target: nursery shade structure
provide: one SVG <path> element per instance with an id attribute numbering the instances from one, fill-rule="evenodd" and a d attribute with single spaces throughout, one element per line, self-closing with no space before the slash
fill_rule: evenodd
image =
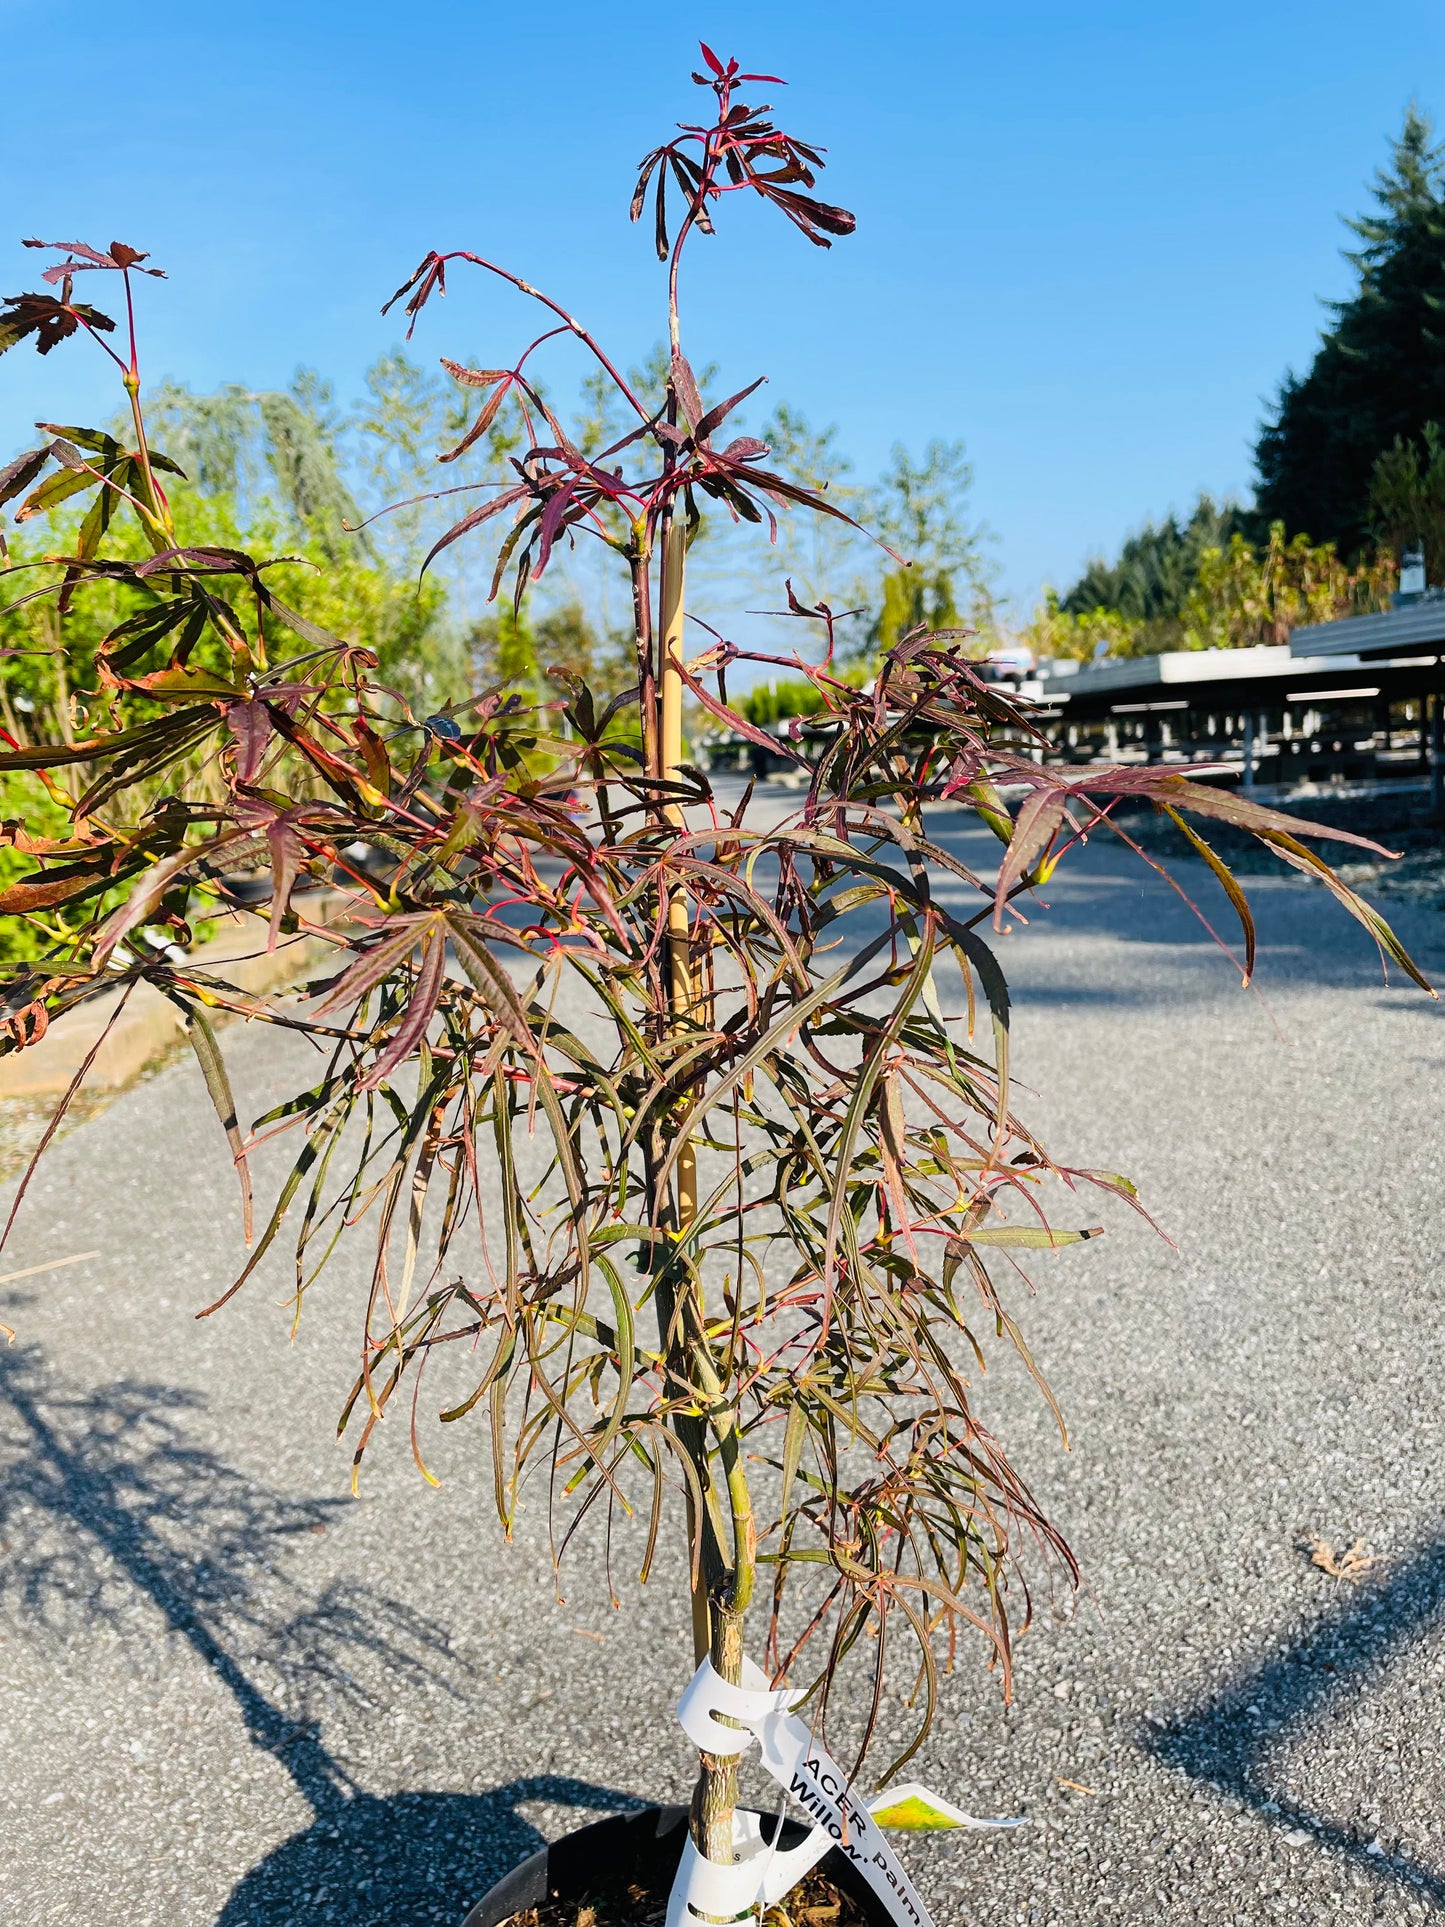
<path id="1" fill-rule="evenodd" d="M 1073 719 L 1140 713 L 1135 705 L 1159 703 L 1181 710 L 1208 712 L 1322 699 L 1322 692 L 1338 688 L 1349 693 L 1353 687 L 1397 701 L 1438 687 L 1443 679 L 1437 652 L 1445 647 L 1445 617 L 1443 613 L 1431 642 L 1401 649 L 1396 638 L 1387 657 L 1378 660 L 1356 648 L 1337 650 L 1299 644 L 1299 636 L 1321 637 L 1323 630 L 1297 631 L 1290 644 L 1206 651 L 1182 651 L 1075 665 L 1055 661 L 1038 677 L 1037 699 L 1041 706 Z M 1370 624 L 1392 620 L 1386 616 L 1358 618 Z M 1334 627 L 1354 629 L 1354 622 L 1342 622 Z"/>
<path id="2" fill-rule="evenodd" d="M 1440 725 L 1445 668 L 1430 647 L 1381 659 L 1352 652 L 1298 654 L 1292 643 L 1240 650 L 1186 651 L 1089 664 L 1052 663 L 1028 691 L 1038 703 L 1031 716 L 1056 754 L 1142 757 L 1148 764 L 1213 766 L 1209 780 L 1292 787 L 1307 782 L 1411 780 L 1428 775 L 1437 808 L 1445 775 Z M 1393 730 L 1392 720 L 1401 708 L 1407 720 L 1402 733 Z M 1388 617 L 1370 616 L 1364 623 L 1386 622 Z"/>
<path id="3" fill-rule="evenodd" d="M 1298 628 L 1291 633 L 1289 648 L 1293 656 L 1315 659 L 1353 657 L 1372 664 L 1379 658 L 1400 658 L 1437 653 L 1445 648 L 1445 595 L 1438 591 L 1387 611 Z"/>

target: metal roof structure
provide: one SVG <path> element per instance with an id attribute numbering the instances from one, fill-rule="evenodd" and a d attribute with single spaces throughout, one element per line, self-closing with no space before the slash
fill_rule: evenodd
<path id="1" fill-rule="evenodd" d="M 1348 655 L 1370 663 L 1378 658 L 1445 652 L 1445 594 L 1435 591 L 1388 611 L 1299 628 L 1291 634 L 1289 649 L 1296 657 L 1337 659 Z"/>
<path id="2" fill-rule="evenodd" d="M 1445 602 L 1438 603 L 1437 641 L 1428 657 L 1416 652 L 1412 639 L 1401 654 L 1382 660 L 1354 651 L 1296 648 L 1299 636 L 1321 637 L 1326 629 L 1356 629 L 1359 623 L 1392 622 L 1396 613 L 1415 616 L 1411 610 L 1297 631 L 1290 644 L 1202 651 L 1182 651 L 1093 663 L 1055 662 L 1041 664 L 1038 679 L 1024 683 L 1022 692 L 1044 708 L 1072 721 L 1145 713 L 1155 709 L 1222 711 L 1282 708 L 1289 704 L 1359 697 L 1403 698 L 1438 689 L 1442 676 L 1434 649 L 1445 652 Z"/>

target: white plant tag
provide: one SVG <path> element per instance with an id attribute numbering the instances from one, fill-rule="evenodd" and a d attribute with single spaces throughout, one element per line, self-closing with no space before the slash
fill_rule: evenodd
<path id="1" fill-rule="evenodd" d="M 738 1815 L 735 1831 L 736 1864 L 722 1867 L 699 1854 L 689 1837 L 670 1896 L 666 1927 L 710 1927 L 705 1916 L 726 1920 L 778 1902 L 833 1846 L 846 1855 L 885 1904 L 897 1927 L 933 1927 L 931 1917 L 880 1829 L 884 1823 L 907 1829 L 1010 1827 L 1021 1822 L 975 1819 L 915 1782 L 883 1793 L 867 1804 L 855 1795 L 844 1773 L 807 1724 L 792 1709 L 803 1695 L 771 1688 L 757 1667 L 744 1659 L 744 1686 L 731 1686 L 704 1660 L 678 1702 L 678 1718 L 687 1736 L 701 1750 L 723 1756 L 739 1754 L 756 1739 L 764 1768 L 813 1822 L 811 1834 L 797 1847 L 785 1852 L 766 1843 L 755 1815 Z"/>

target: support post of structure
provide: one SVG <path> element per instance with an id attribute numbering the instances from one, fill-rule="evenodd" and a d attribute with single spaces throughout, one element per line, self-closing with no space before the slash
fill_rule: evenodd
<path id="1" fill-rule="evenodd" d="M 1242 788 L 1250 791 L 1255 787 L 1259 716 L 1258 712 L 1251 709 L 1244 715 Z"/>
<path id="2" fill-rule="evenodd" d="M 1429 696 L 1429 754 L 1431 814 L 1437 817 L 1445 813 L 1445 692 L 1438 691 Z"/>

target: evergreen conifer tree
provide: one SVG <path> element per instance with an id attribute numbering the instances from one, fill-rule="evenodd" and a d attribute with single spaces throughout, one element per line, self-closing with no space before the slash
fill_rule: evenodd
<path id="1" fill-rule="evenodd" d="M 1387 168 L 1378 171 L 1373 188 L 1376 210 L 1347 223 L 1361 245 L 1345 254 L 1358 273 L 1358 286 L 1348 300 L 1331 304 L 1334 318 L 1306 375 L 1288 374 L 1255 448 L 1260 518 L 1283 521 L 1292 533 L 1307 532 L 1314 542 L 1334 541 L 1345 554 L 1359 553 L 1371 536 L 1370 488 L 1376 459 L 1399 439 L 1415 440 L 1428 420 L 1445 420 L 1445 146 L 1433 144 L 1431 122 L 1412 106 Z"/>
<path id="2" fill-rule="evenodd" d="M 1100 609 L 1115 611 L 1130 622 L 1157 622 L 1180 618 L 1197 579 L 1201 558 L 1208 549 L 1225 549 L 1235 535 L 1244 532 L 1246 516 L 1234 502 L 1217 503 L 1206 493 L 1201 493 L 1186 524 L 1171 514 L 1158 524 L 1149 523 L 1125 540 L 1116 563 L 1095 559 L 1058 604 L 1064 614 L 1082 616 Z"/>

